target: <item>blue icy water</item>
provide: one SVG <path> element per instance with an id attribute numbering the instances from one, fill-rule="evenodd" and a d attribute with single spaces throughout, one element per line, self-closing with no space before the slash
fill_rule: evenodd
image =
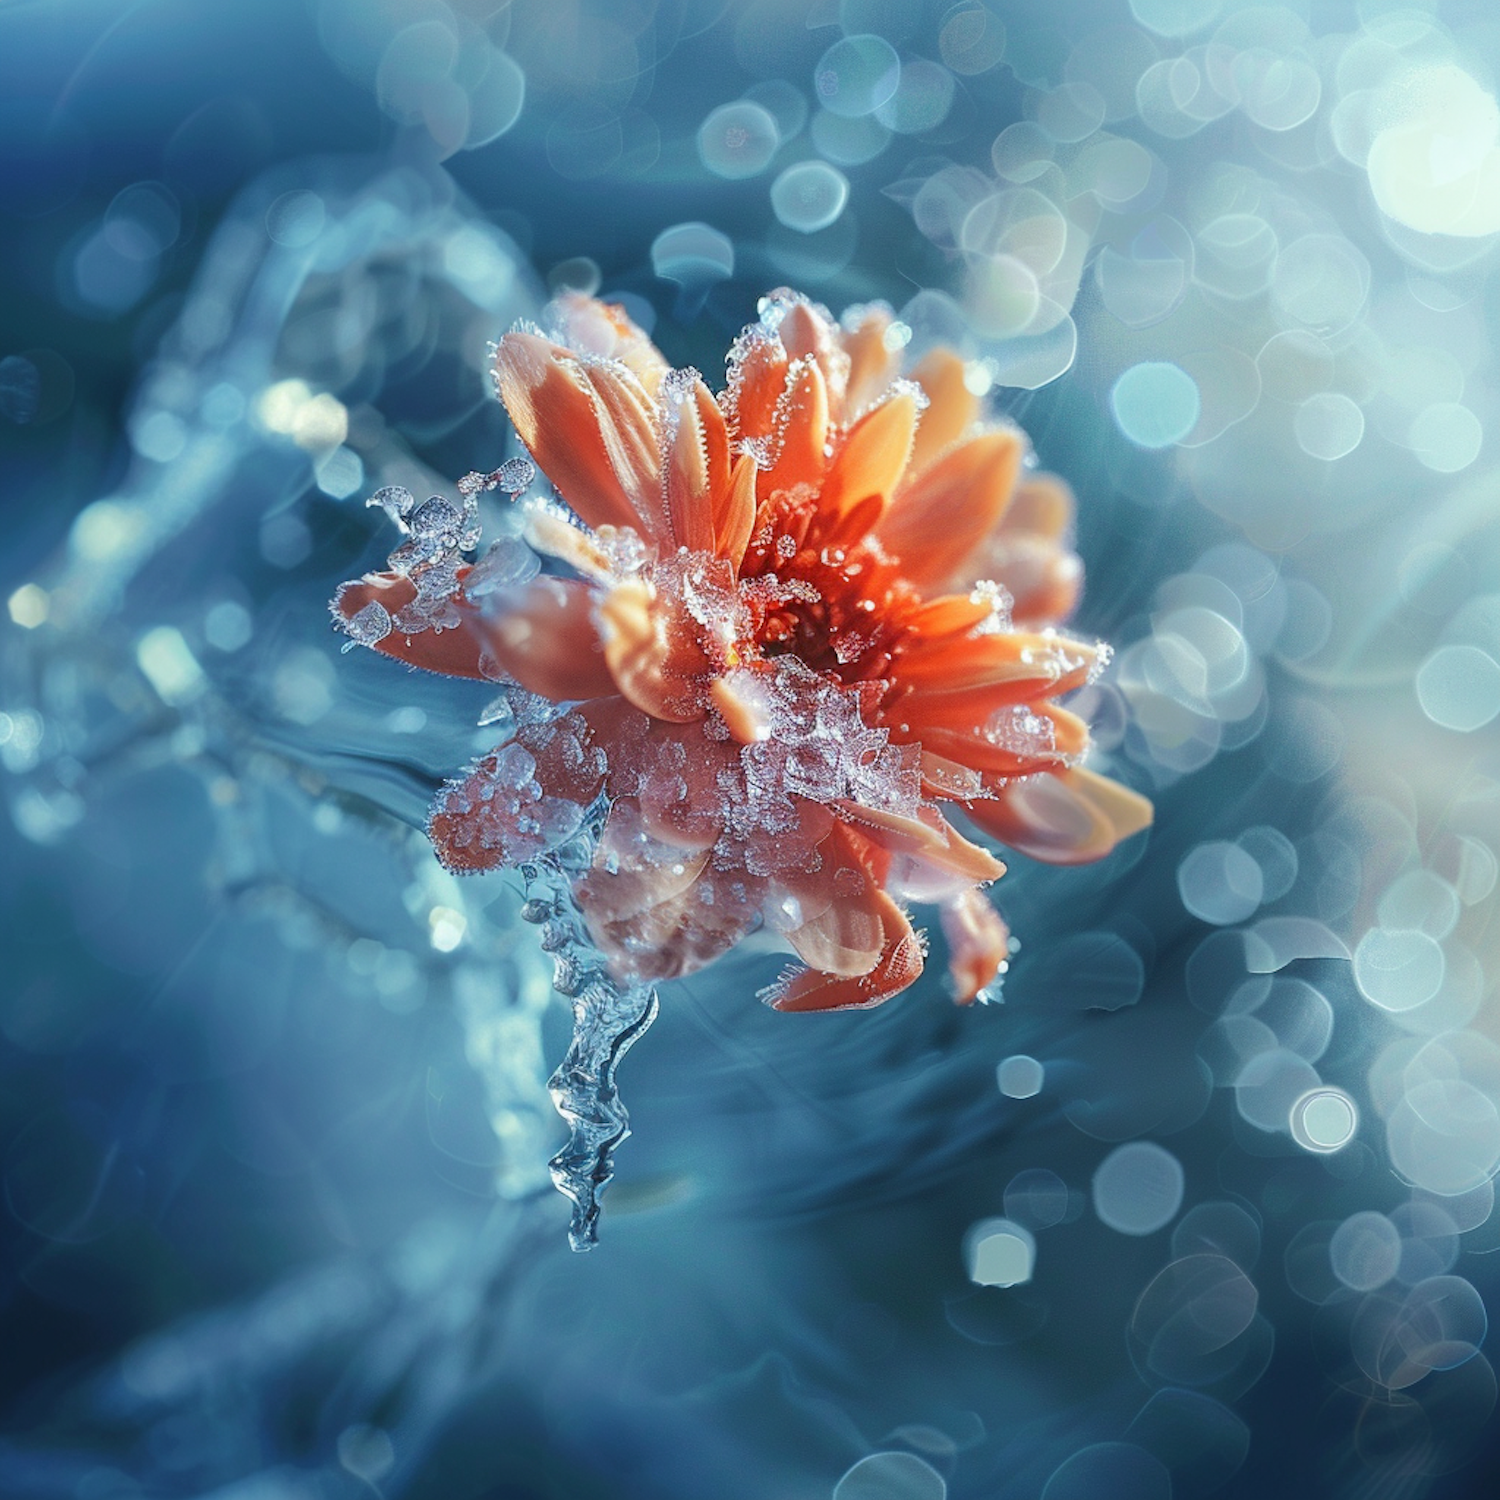
<path id="1" fill-rule="evenodd" d="M 1495 463 L 1496 39 L 1484 5 L 1231 5 L 1218 0 L 841 0 L 280 0 L 212 5 L 0 5 L 0 594 L 0 847 L 1 1495 L 21 1500 L 636 1497 L 952 1500 L 1481 1494 L 1493 1473 L 1500 1104 L 1496 874 L 1500 837 L 1500 480 Z M 1089 702 L 1101 763 L 1157 800 L 1156 828 L 1096 867 L 1054 870 L 1017 857 L 994 893 L 1019 941 L 1000 1005 L 959 1012 L 942 993 L 940 951 L 918 987 L 873 1014 L 778 1016 L 754 999 L 785 961 L 768 941 L 661 991 L 658 1019 L 618 1069 L 631 1120 L 590 1256 L 574 1256 L 547 1164 L 566 1140 L 547 1082 L 567 1056 L 573 1016 L 518 875 L 459 881 L 440 870 L 419 828 L 434 787 L 503 732 L 490 692 L 338 649 L 325 601 L 392 546 L 375 489 L 439 493 L 515 454 L 484 374 L 486 344 L 564 285 L 621 298 L 675 361 L 713 372 L 763 291 L 787 282 L 834 306 L 884 297 L 923 344 L 962 340 L 979 382 L 1077 491 L 1088 586 L 1078 628 L 1118 648 Z"/>

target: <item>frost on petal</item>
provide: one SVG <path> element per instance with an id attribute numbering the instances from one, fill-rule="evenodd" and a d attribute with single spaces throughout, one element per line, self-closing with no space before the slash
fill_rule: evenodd
<path id="1" fill-rule="evenodd" d="M 429 812 L 428 832 L 441 863 L 455 874 L 477 873 L 533 859 L 573 837 L 582 826 L 587 809 L 603 788 L 605 757 L 594 745 L 589 726 L 579 715 L 569 714 L 543 724 L 534 725 L 476 762 L 463 777 L 447 782 Z"/>

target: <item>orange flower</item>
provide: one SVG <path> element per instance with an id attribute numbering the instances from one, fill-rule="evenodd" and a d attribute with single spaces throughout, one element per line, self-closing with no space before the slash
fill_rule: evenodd
<path id="1" fill-rule="evenodd" d="M 1064 863 L 1096 859 L 1151 821 L 1145 799 L 1082 768 L 1088 728 L 1054 699 L 1092 679 L 1108 651 L 1056 631 L 1077 600 L 1082 569 L 1066 543 L 1072 499 L 1059 480 L 1026 472 L 1024 435 L 983 417 L 957 354 L 939 349 L 899 379 L 897 329 L 884 308 L 853 309 L 837 326 L 825 311 L 786 291 L 773 294 L 729 353 L 727 389 L 716 397 L 694 370 L 673 370 L 620 309 L 577 297 L 559 304 L 557 340 L 523 328 L 501 340 L 493 365 L 499 393 L 521 439 L 566 505 L 532 504 L 527 539 L 567 570 L 540 576 L 511 542 L 467 570 L 460 555 L 476 541 L 472 480 L 462 504 L 378 495 L 412 537 L 384 572 L 344 586 L 334 616 L 355 638 L 416 667 L 515 683 L 555 705 L 438 794 L 428 828 L 443 864 L 464 873 L 532 859 L 577 833 L 588 806 L 604 795 L 609 810 L 591 867 L 574 886 L 592 935 L 619 979 L 653 981 L 698 970 L 763 923 L 781 934 L 808 967 L 784 977 L 767 998 L 785 1011 L 878 1005 L 914 981 L 925 954 L 903 902 L 940 904 L 958 1000 L 973 1000 L 1004 966 L 1009 934 L 980 889 L 1004 867 L 948 823 L 937 804 L 956 801 L 979 827 L 1029 856 Z"/>

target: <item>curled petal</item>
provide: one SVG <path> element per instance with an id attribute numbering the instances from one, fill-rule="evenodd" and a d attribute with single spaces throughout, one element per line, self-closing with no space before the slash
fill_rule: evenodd
<path id="1" fill-rule="evenodd" d="M 458 623 L 442 630 L 432 629 L 409 635 L 393 628 L 382 638 L 371 643 L 374 650 L 414 667 L 444 675 L 482 680 L 492 676 L 484 667 L 488 646 L 486 632 L 478 613 L 459 591 L 451 598 Z M 393 618 L 415 600 L 418 591 L 408 577 L 393 573 L 368 574 L 341 587 L 333 602 L 333 610 L 342 622 L 349 622 L 371 605 L 377 605 Z M 469 570 L 462 568 L 457 575 L 460 583 Z"/>
<path id="2" fill-rule="evenodd" d="M 871 1008 L 881 1004 L 912 984 L 922 973 L 924 958 L 921 940 L 900 908 L 883 892 L 878 892 L 876 901 L 884 943 L 876 963 L 868 972 L 858 975 L 840 975 L 808 969 L 785 977 L 764 996 L 777 1010 L 802 1012 L 852 1008 Z"/>
<path id="3" fill-rule="evenodd" d="M 621 363 L 590 361 L 533 333 L 512 332 L 500 341 L 493 366 L 499 393 L 519 436 L 556 489 L 588 525 L 630 526 L 653 538 L 662 532 L 660 462 L 655 404 L 634 374 Z"/>
<path id="4" fill-rule="evenodd" d="M 890 899 L 867 879 L 862 889 L 850 894 L 837 894 L 821 912 L 787 934 L 788 940 L 801 958 L 812 968 L 843 976 L 859 976 L 869 973 L 878 963 L 885 944 L 881 903 Z"/>
<path id="5" fill-rule="evenodd" d="M 619 693 L 653 718 L 681 723 L 699 719 L 704 712 L 700 687 L 710 664 L 687 630 L 673 630 L 649 582 L 643 579 L 628 579 L 609 590 L 598 606 L 599 627 L 603 640 L 604 657 Z"/>
<path id="6" fill-rule="evenodd" d="M 1012 493 L 1024 450 L 1020 433 L 1008 429 L 985 433 L 952 447 L 902 488 L 881 521 L 876 535 L 884 549 L 900 559 L 904 577 L 921 588 L 935 587 L 961 571 L 966 559 L 977 550 L 999 523 Z"/>
<path id="7" fill-rule="evenodd" d="M 1002 788 L 994 800 L 974 802 L 966 808 L 973 820 L 1002 843 L 1036 859 L 1055 864 L 1087 863 L 1103 857 L 1124 839 L 1147 828 L 1154 818 L 1151 803 L 1135 791 L 1082 768 L 1074 768 L 1017 781 Z"/>
<path id="8" fill-rule="evenodd" d="M 914 441 L 911 462 L 913 472 L 918 473 L 967 433 L 979 414 L 980 401 L 967 386 L 965 362 L 950 349 L 936 349 L 927 355 L 912 372 L 912 377 L 927 396 L 928 402 Z"/>
<path id="9" fill-rule="evenodd" d="M 949 949 L 949 972 L 956 1002 L 969 1005 L 1008 965 L 1010 934 L 1005 922 L 982 893 L 971 888 L 943 903 L 940 909 L 940 921 Z"/>
<path id="10" fill-rule="evenodd" d="M 586 700 L 616 692 L 615 684 L 600 647 L 592 617 L 594 588 L 582 582 L 543 576 L 534 580 L 514 598 L 497 618 L 485 621 L 490 654 L 501 669 L 525 688 L 555 701 Z"/>

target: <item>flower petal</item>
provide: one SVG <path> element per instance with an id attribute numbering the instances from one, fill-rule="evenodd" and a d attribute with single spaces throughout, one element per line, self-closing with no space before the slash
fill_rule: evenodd
<path id="1" fill-rule="evenodd" d="M 660 460 L 655 405 L 635 375 L 624 364 L 586 359 L 533 333 L 511 332 L 500 341 L 493 366 L 500 396 L 522 441 L 560 494 L 588 525 L 632 526 L 652 539 L 660 536 L 665 521 L 661 513 Z"/>
<path id="2" fill-rule="evenodd" d="M 715 515 L 715 549 L 718 555 L 726 559 L 736 571 L 740 566 L 753 531 L 756 514 L 757 467 L 754 456 L 745 452 L 735 462 L 730 481 Z"/>
<path id="3" fill-rule="evenodd" d="M 620 694 L 652 717 L 673 722 L 688 722 L 702 717 L 704 710 L 699 685 L 710 665 L 687 631 L 674 631 L 651 585 L 643 579 L 627 579 L 610 590 L 599 603 L 598 615 L 605 660 Z"/>
<path id="4" fill-rule="evenodd" d="M 758 493 L 763 498 L 802 485 L 816 487 L 824 475 L 829 425 L 828 393 L 823 372 L 813 359 L 795 360 L 788 369 L 783 397 L 777 413 L 777 437 L 779 444 L 770 465 L 758 477 Z"/>
<path id="5" fill-rule="evenodd" d="M 913 370 L 912 377 L 929 399 L 912 447 L 911 464 L 913 473 L 918 473 L 967 433 L 979 414 L 981 401 L 967 388 L 965 362 L 951 349 L 939 348 L 926 355 Z"/>
<path id="6" fill-rule="evenodd" d="M 961 569 L 966 559 L 985 541 L 999 523 L 1009 501 L 1024 452 L 1024 443 L 1018 431 L 1004 429 L 982 434 L 952 447 L 901 489 L 880 523 L 876 533 L 883 548 L 900 559 L 904 576 L 921 589 L 940 585 Z"/>
<path id="7" fill-rule="evenodd" d="M 665 501 L 674 543 L 696 551 L 711 551 L 716 544 L 715 515 L 729 489 L 730 475 L 728 437 L 723 415 L 702 379 L 680 380 L 675 374 L 662 388 L 662 424 L 665 435 Z"/>
<path id="8" fill-rule="evenodd" d="M 786 976 L 764 996 L 776 1010 L 798 1012 L 878 1006 L 912 984 L 922 974 L 923 952 L 921 940 L 900 908 L 882 892 L 877 892 L 877 904 L 885 941 L 877 962 L 866 974 L 850 976 L 810 970 Z"/>
<path id="9" fill-rule="evenodd" d="M 775 425 L 777 408 L 785 386 L 789 357 L 780 339 L 754 325 L 737 343 L 731 356 L 723 405 L 731 435 L 738 442 L 770 437 Z"/>
<path id="10" fill-rule="evenodd" d="M 824 475 L 819 504 L 818 522 L 820 534 L 833 530 L 846 515 L 874 495 L 883 509 L 896 489 L 908 459 L 917 422 L 916 396 L 908 389 L 901 389 L 860 417 L 851 428 Z"/>
<path id="11" fill-rule="evenodd" d="M 976 801 L 966 808 L 972 819 L 1003 844 L 1039 860 L 1059 864 L 1087 863 L 1107 855 L 1118 843 L 1149 826 L 1154 816 L 1150 801 L 1132 790 L 1080 767 L 1014 781 L 1000 790 L 994 801 Z"/>
<path id="12" fill-rule="evenodd" d="M 620 362 L 634 374 L 648 395 L 655 397 L 670 366 L 648 337 L 629 317 L 622 306 L 608 303 L 574 292 L 564 292 L 553 305 L 567 346 L 597 357 Z"/>
<path id="13" fill-rule="evenodd" d="M 992 982 L 1008 963 L 1010 934 L 1007 925 L 983 894 L 972 888 L 943 903 L 940 909 L 940 920 L 949 950 L 949 972 L 957 1004 L 969 1004 Z"/>
<path id="14" fill-rule="evenodd" d="M 1017 702 L 1041 696 L 1055 697 L 1085 684 L 1099 668 L 1100 651 L 1096 646 L 1051 632 L 1013 632 L 908 641 L 894 664 L 894 675 L 898 683 L 913 690 L 911 699 L 931 708 L 946 722 L 952 722 L 951 713 L 962 713 L 965 699 L 982 718 L 986 712 L 984 704 L 992 699 L 991 709 L 1001 701 Z M 902 711 L 924 712 L 902 699 Z M 986 694 L 985 689 L 1004 689 L 1002 695 Z"/>
<path id="15" fill-rule="evenodd" d="M 372 644 L 372 649 L 406 664 L 443 675 L 483 680 L 492 676 L 483 666 L 489 644 L 478 613 L 459 592 L 451 599 L 460 621 L 456 626 L 409 635 L 394 629 Z M 338 619 L 348 622 L 370 605 L 379 605 L 393 618 L 416 598 L 416 586 L 405 576 L 389 572 L 368 575 L 341 586 L 331 606 Z M 458 575 L 461 581 L 468 569 L 462 569 Z"/>
<path id="16" fill-rule="evenodd" d="M 850 362 L 846 395 L 846 416 L 857 416 L 877 400 L 890 385 L 899 368 L 899 349 L 892 349 L 886 341 L 893 317 L 888 309 L 879 305 L 871 305 L 862 309 L 852 327 L 848 325 L 848 313 L 841 340 Z"/>
<path id="17" fill-rule="evenodd" d="M 935 808 L 923 807 L 918 819 L 841 799 L 830 804 L 842 819 L 859 827 L 868 837 L 909 866 L 914 863 L 947 876 L 960 878 L 967 885 L 987 883 L 1005 874 L 1005 866 L 986 851 L 961 836 Z M 914 899 L 935 899 L 909 887 L 913 882 L 910 873 L 898 882 L 887 872 L 886 886 L 898 885 Z"/>
<path id="18" fill-rule="evenodd" d="M 489 651 L 502 670 L 528 690 L 557 701 L 584 700 L 613 694 L 617 689 L 601 648 L 592 617 L 596 589 L 583 582 L 550 577 L 536 578 L 512 600 L 507 599 L 504 613 L 485 623 Z"/>

